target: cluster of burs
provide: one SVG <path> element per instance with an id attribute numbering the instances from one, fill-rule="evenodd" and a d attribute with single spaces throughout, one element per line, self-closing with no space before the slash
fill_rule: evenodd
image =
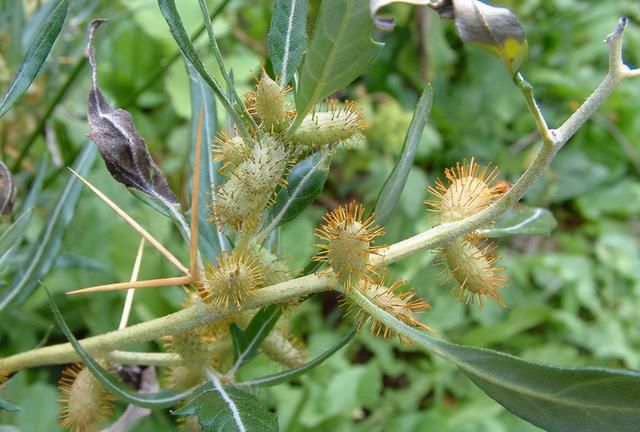
<path id="1" fill-rule="evenodd" d="M 358 139 L 364 124 L 363 116 L 353 102 L 325 101 L 323 108 L 307 115 L 294 130 L 295 111 L 287 110 L 286 91 L 264 73 L 255 91 L 245 95 L 245 108 L 257 125 L 246 138 L 233 131 L 221 131 L 217 137 L 212 156 L 223 165 L 220 170 L 227 180 L 217 187 L 211 205 L 211 220 L 217 228 L 234 237 L 234 248 L 229 252 L 221 252 L 215 263 L 207 263 L 203 277 L 185 303 L 185 307 L 204 302 L 226 317 L 208 325 L 165 337 L 165 349 L 179 356 L 180 362 L 165 369 L 164 386 L 179 389 L 189 389 L 206 379 L 206 370 L 224 370 L 232 368 L 232 344 L 228 328 L 234 322 L 245 325 L 251 320 L 251 313 L 242 311 L 261 288 L 290 280 L 294 277 L 286 262 L 262 245 L 257 235 L 267 222 L 278 191 L 287 185 L 287 178 L 293 165 L 315 152 L 323 152 L 327 158 L 338 144 Z M 375 226 L 375 214 L 365 215 L 364 206 L 352 201 L 329 212 L 315 232 L 319 250 L 313 260 L 327 266 L 318 274 L 333 279 L 332 287 L 341 291 L 347 300 L 352 290 L 358 290 L 379 308 L 410 326 L 432 330 L 414 315 L 429 308 L 429 304 L 405 286 L 404 280 L 389 281 L 384 263 L 385 246 L 373 243 L 384 234 L 382 227 Z M 502 288 L 506 279 L 494 253 L 495 248 L 477 234 L 472 233 L 449 242 L 436 251 L 449 279 L 455 284 L 452 291 L 459 301 L 481 304 L 486 296 L 503 305 L 498 288 Z M 448 223 L 462 220 L 486 208 L 498 199 L 510 186 L 496 180 L 498 170 L 480 166 L 473 160 L 445 171 L 445 178 L 428 190 L 433 198 L 425 202 L 434 215 L 436 223 Z M 61 383 L 63 408 L 61 412 L 63 425 L 80 431 L 89 430 L 111 414 L 112 399 L 86 368 L 75 365 L 65 369 Z M 303 343 L 287 333 L 286 323 L 280 323 L 267 337 L 261 346 L 262 351 L 273 360 L 287 367 L 299 367 L 305 358 Z M 377 336 L 392 337 L 397 335 L 382 322 L 372 318 L 370 331 Z M 371 317 L 356 305 L 348 304 L 348 309 L 361 328 Z M 182 419 L 187 430 L 200 430 L 195 416 Z M 291 307 L 291 302 L 281 306 Z"/>

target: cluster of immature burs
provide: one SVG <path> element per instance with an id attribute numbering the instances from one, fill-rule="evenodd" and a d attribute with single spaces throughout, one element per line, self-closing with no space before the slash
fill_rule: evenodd
<path id="1" fill-rule="evenodd" d="M 230 308 L 238 311 L 224 320 L 184 333 L 166 337 L 166 349 L 180 355 L 183 364 L 168 368 L 165 384 L 171 388 L 188 389 L 204 381 L 207 368 L 222 370 L 231 367 L 231 344 L 228 327 L 231 322 L 246 323 L 251 317 L 242 312 L 243 305 L 260 288 L 289 280 L 295 277 L 284 262 L 255 240 L 264 227 L 279 190 L 287 185 L 288 174 L 295 164 L 315 152 L 324 152 L 326 157 L 340 144 L 357 139 L 365 125 L 362 113 L 353 102 L 326 101 L 322 108 L 306 116 L 295 129 L 291 128 L 297 112 L 288 109 L 286 91 L 264 72 L 255 91 L 245 95 L 244 105 L 257 126 L 250 133 L 250 141 L 233 130 L 219 133 L 213 148 L 213 159 L 223 162 L 221 170 L 227 181 L 217 187 L 212 204 L 211 219 L 221 231 L 236 232 L 234 250 L 220 254 L 216 264 L 208 264 L 203 277 L 188 304 L 201 301 L 227 313 Z M 417 297 L 414 291 L 405 289 L 403 281 L 385 282 L 385 268 L 371 263 L 371 255 L 384 255 L 385 246 L 374 245 L 374 240 L 383 235 L 383 228 L 375 226 L 374 215 L 365 216 L 363 205 L 352 202 L 328 213 L 316 231 L 321 251 L 313 259 L 329 266 L 323 273 L 335 276 L 335 286 L 347 294 L 353 290 L 359 290 L 380 308 L 409 325 L 430 329 L 413 315 L 429 307 L 428 303 Z M 473 159 L 470 164 L 459 164 L 445 173 L 446 180 L 439 180 L 434 188 L 429 189 L 434 198 L 426 202 L 440 223 L 459 221 L 487 207 L 507 190 L 506 183 L 496 182 L 497 170 L 479 166 Z M 452 290 L 460 301 L 482 304 L 485 296 L 503 304 L 497 289 L 503 287 L 506 277 L 500 274 L 502 268 L 497 266 L 493 247 L 477 236 L 467 235 L 440 248 L 438 253 L 457 286 Z M 89 430 L 110 414 L 109 398 L 88 370 L 73 366 L 65 371 L 61 383 L 64 404 L 61 423 L 78 431 Z M 277 328 L 262 347 L 271 358 L 289 367 L 299 366 L 304 358 L 301 343 L 286 334 L 286 330 Z M 375 335 L 390 337 L 395 333 L 374 318 L 370 328 Z M 355 305 L 350 305 L 361 328 L 370 317 Z M 200 430 L 196 420 L 187 418 L 185 426 L 190 430 Z"/>

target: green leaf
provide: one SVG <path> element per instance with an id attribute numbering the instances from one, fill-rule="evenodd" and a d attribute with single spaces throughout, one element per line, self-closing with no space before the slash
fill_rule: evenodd
<path id="1" fill-rule="evenodd" d="M 244 119 L 250 122 L 253 128 L 257 126 L 243 103 L 237 103 L 241 100 L 237 92 L 232 78 L 229 74 L 225 66 L 215 35 L 209 11 L 205 0 L 199 0 L 199 3 L 212 49 L 220 70 L 227 85 L 227 94 L 229 95 L 229 99 L 235 102 L 235 106 L 241 110 Z"/>
<path id="2" fill-rule="evenodd" d="M 18 98 L 25 92 L 36 77 L 52 48 L 54 43 L 59 35 L 65 20 L 68 8 L 68 4 L 66 0 L 59 0 L 56 5 L 52 10 L 48 18 L 38 29 L 34 34 L 34 38 L 30 42 L 24 58 L 15 76 L 9 85 L 5 95 L 0 104 L 0 117 L 2 117 L 11 107 Z"/>
<path id="3" fill-rule="evenodd" d="M 193 166 L 195 155 L 195 150 L 198 122 L 198 118 L 202 116 L 200 168 L 199 201 L 199 248 L 204 258 L 213 263 L 221 251 L 229 248 L 225 235 L 216 229 L 215 225 L 209 222 L 209 212 L 207 203 L 215 198 L 216 186 L 224 182 L 219 173 L 222 162 L 218 161 L 213 161 L 210 152 L 213 138 L 217 129 L 216 104 L 212 91 L 193 67 L 187 62 L 187 67 L 190 83 L 192 118 L 191 130 L 192 138 L 192 143 L 190 156 L 191 166 Z"/>
<path id="4" fill-rule="evenodd" d="M 200 387 L 193 399 L 180 409 L 171 413 L 175 415 L 185 416 L 196 415 L 203 432 L 247 432 L 251 431 L 270 432 L 278 432 L 278 424 L 276 415 L 268 411 L 266 407 L 252 394 L 231 385 L 222 386 L 217 378 L 213 376 L 212 383 L 208 383 Z"/>
<path id="5" fill-rule="evenodd" d="M 514 414 L 539 427 L 550 432 L 574 432 L 595 431 L 626 432 L 637 429 L 640 419 L 640 373 L 628 371 L 599 368 L 566 368 L 529 362 L 501 352 L 447 343 L 406 325 L 378 307 L 359 291 L 352 289 L 351 299 L 380 322 L 429 351 L 455 364 L 482 390 Z"/>
<path id="6" fill-rule="evenodd" d="M 48 271 L 58 254 L 64 233 L 72 218 L 82 185 L 75 176 L 71 175 L 61 194 L 56 201 L 56 204 L 49 214 L 46 224 L 37 240 L 32 247 L 27 260 L 28 265 L 19 273 L 15 276 L 8 290 L 4 292 L 0 298 L 0 312 L 14 299 L 19 303 L 23 302 L 33 291 L 37 286 L 39 281 Z M 77 158 L 74 164 L 74 170 L 80 174 L 85 175 L 95 160 L 96 152 L 95 146 L 87 142 L 84 149 Z"/>
<path id="7" fill-rule="evenodd" d="M 542 208 L 537 208 L 521 205 L 519 205 L 507 211 L 491 228 L 487 229 L 478 230 L 478 233 L 485 237 L 491 238 L 504 237 L 516 235 L 548 235 L 557 227 L 557 222 L 553 215 L 549 210 Z"/>
<path id="8" fill-rule="evenodd" d="M 231 330 L 235 364 L 233 369 L 237 370 L 243 364 L 251 360 L 258 352 L 259 347 L 278 321 L 282 313 L 282 308 L 278 305 L 271 305 L 261 308 L 252 319 L 246 329 L 242 330 L 234 322 L 230 327 Z"/>
<path id="9" fill-rule="evenodd" d="M 274 374 L 254 379 L 240 383 L 241 386 L 274 386 L 288 381 L 304 374 L 318 366 L 347 344 L 357 333 L 357 326 L 354 326 L 349 333 L 342 338 L 336 344 L 312 360 L 299 367 Z"/>
<path id="10" fill-rule="evenodd" d="M 492 6 L 477 0 L 457 0 L 453 2 L 455 24 L 461 39 L 466 42 L 474 43 L 487 50 L 502 60 L 512 75 L 516 74 L 526 60 L 528 53 L 528 44 L 522 27 L 516 16 L 508 8 Z"/>
<path id="11" fill-rule="evenodd" d="M 322 191 L 329 173 L 330 160 L 330 156 L 322 153 L 318 152 L 296 164 L 293 168 L 287 180 L 287 186 L 279 191 L 274 205 L 271 211 L 271 220 L 269 224 L 262 232 L 259 237 L 264 238 L 275 228 L 296 218 L 303 210 L 307 208 Z"/>
<path id="12" fill-rule="evenodd" d="M 210 86 L 225 108 L 228 114 L 232 119 L 236 127 L 244 139 L 248 142 L 253 142 L 251 137 L 243 122 L 242 118 L 243 108 L 235 106 L 228 98 L 215 78 L 211 76 L 200 59 L 186 31 L 176 8 L 175 0 L 158 0 L 159 7 L 169 27 L 171 32 L 183 55 L 201 76 L 206 83 Z"/>
<path id="13" fill-rule="evenodd" d="M 382 49 L 383 44 L 371 40 L 372 21 L 368 12 L 368 0 L 334 0 L 322 2 L 311 41 L 306 53 L 300 79 L 300 83 L 295 95 L 295 101 L 298 114 L 292 126 L 292 132 L 300 124 L 305 116 L 317 102 L 348 85 L 365 71 L 369 65 Z"/>
<path id="14" fill-rule="evenodd" d="M 11 247 L 19 242 L 30 221 L 32 214 L 32 209 L 29 209 L 21 214 L 7 229 L 0 237 L 0 260 L 2 260 L 5 254 L 9 251 Z"/>
<path id="15" fill-rule="evenodd" d="M 194 390 L 188 390 L 183 392 L 179 392 L 171 390 L 165 390 L 154 393 L 140 393 L 133 391 L 120 381 L 91 356 L 82 346 L 74 336 L 65 321 L 60 311 L 48 290 L 45 288 L 55 320 L 62 331 L 86 367 L 88 367 L 99 382 L 110 392 L 121 400 L 134 405 L 146 408 L 167 408 L 175 405 L 179 402 L 192 394 Z"/>
<path id="16" fill-rule="evenodd" d="M 287 84 L 301 63 L 306 46 L 307 36 L 306 29 L 308 0 L 276 0 L 273 13 L 269 32 L 267 37 L 270 56 L 274 71 L 279 77 L 279 84 L 282 88 Z"/>
<path id="17" fill-rule="evenodd" d="M 416 106 L 412 120 L 406 134 L 403 148 L 401 156 L 391 173 L 385 182 L 379 194 L 375 207 L 376 224 L 380 226 L 384 226 L 390 217 L 398 202 L 407 180 L 415 158 L 432 105 L 432 89 L 430 84 L 427 84 Z"/>

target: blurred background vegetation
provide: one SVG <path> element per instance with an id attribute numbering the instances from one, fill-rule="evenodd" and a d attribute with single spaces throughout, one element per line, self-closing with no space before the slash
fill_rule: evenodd
<path id="1" fill-rule="evenodd" d="M 510 279 L 503 293 L 508 309 L 491 304 L 481 309 L 458 304 L 439 280 L 440 271 L 431 254 L 418 254 L 391 267 L 394 276 L 406 279 L 433 307 L 422 319 L 454 342 L 503 350 L 528 359 L 559 365 L 594 365 L 638 369 L 640 365 L 640 167 L 640 87 L 634 80 L 623 83 L 591 121 L 576 135 L 526 197 L 527 204 L 550 208 L 559 224 L 551 237 L 530 236 L 501 240 L 498 247 Z M 431 226 L 423 204 L 428 186 L 452 163 L 473 157 L 499 166 L 505 180 L 513 181 L 524 171 L 538 144 L 533 121 L 502 63 L 482 51 L 461 44 L 452 25 L 427 9 L 400 6 L 391 8 L 398 24 L 394 32 L 374 35 L 387 46 L 366 74 L 337 97 L 357 100 L 367 115 L 366 143 L 337 153 L 325 191 L 302 216 L 282 228 L 282 249 L 292 269 L 301 270 L 315 252 L 313 229 L 327 210 L 356 197 L 370 207 L 399 154 L 416 100 L 427 81 L 434 87 L 434 108 L 400 203 L 386 229 L 385 243 L 393 243 Z M 130 111 L 140 132 L 179 197 L 186 197 L 191 112 L 188 78 L 178 50 L 153 0 L 72 1 L 64 30 L 43 71 L 29 91 L 0 123 L 0 158 L 11 168 L 25 147 L 29 149 L 14 172 L 18 185 L 18 206 L 24 201 L 39 171 L 43 182 L 25 242 L 34 243 L 70 174 L 66 169 L 87 143 L 86 98 L 91 82 L 84 54 L 86 23 L 98 16 L 112 21 L 97 34 L 97 53 L 101 86 L 115 104 Z M 277 410 L 283 431 L 409 431 L 501 432 L 540 430 L 511 415 L 481 392 L 451 364 L 399 343 L 375 339 L 364 330 L 348 347 L 298 381 L 262 391 L 260 396 Z M 633 22 L 625 37 L 626 62 L 640 65 L 640 9 L 636 1 L 528 0 L 495 2 L 513 9 L 526 29 L 531 58 L 523 68 L 551 125 L 558 126 L 597 85 L 607 69 L 607 50 L 602 41 L 624 14 Z M 42 283 L 50 289 L 77 337 L 114 330 L 119 320 L 124 294 L 114 293 L 68 298 L 61 294 L 72 288 L 128 280 L 139 240 L 132 230 L 87 190 L 82 191 L 69 224 L 60 234 L 61 247 Z M 271 0 L 210 1 L 210 9 L 223 8 L 214 23 L 223 53 L 241 93 L 253 87 L 262 63 L 269 70 L 266 42 L 272 8 Z M 22 371 L 7 384 L 6 392 L 24 411 L 0 414 L 0 431 L 55 431 L 58 408 L 56 386 L 61 366 Z M 44 292 L 39 288 L 19 305 L 1 312 L 0 356 L 65 340 L 53 322 Z M 306 342 L 310 353 L 318 353 L 341 337 L 348 325 L 336 295 L 328 293 L 310 299 L 294 310 L 289 319 L 295 334 Z M 0 88 L 5 89 L 20 61 L 24 44 L 41 16 L 39 0 L 0 0 Z M 143 205 L 110 177 L 102 161 L 96 160 L 87 177 L 183 259 L 186 249 L 171 223 Z M 138 291 L 132 317 L 134 323 L 168 314 L 180 308 L 185 293 L 178 287 Z M 173 274 L 161 256 L 147 247 L 140 278 L 157 278 Z M 136 426 L 135 431 L 173 430 L 173 420 L 167 412 L 155 412 Z M 197 2 L 181 1 L 179 6 L 187 28 L 194 32 L 202 25 Z M 24 265 L 25 255 L 0 267 L 0 293 L 9 283 L 12 272 Z M 269 369 L 278 367 L 261 358 L 250 367 Z M 310 26 L 320 3 L 312 0 Z M 207 55 L 205 38 L 196 45 Z M 219 106 L 220 125 L 226 122 Z"/>

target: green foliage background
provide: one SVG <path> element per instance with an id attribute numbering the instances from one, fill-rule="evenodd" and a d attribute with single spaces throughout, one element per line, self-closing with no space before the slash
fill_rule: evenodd
<path id="1" fill-rule="evenodd" d="M 482 309 L 460 305 L 438 281 L 440 270 L 430 254 L 418 254 L 393 266 L 392 276 L 403 278 L 434 306 L 422 319 L 455 342 L 498 349 L 527 359 L 559 365 L 592 365 L 640 369 L 640 179 L 640 118 L 637 114 L 640 86 L 633 80 L 622 84 L 595 117 L 574 137 L 525 199 L 528 204 L 550 208 L 560 224 L 551 237 L 521 237 L 498 242 L 510 277 L 504 296 L 509 308 L 489 305 Z M 399 21 L 395 32 L 375 35 L 387 45 L 368 72 L 339 96 L 359 101 L 367 115 L 367 141 L 355 148 L 338 151 L 324 194 L 303 215 L 282 228 L 282 249 L 292 269 L 302 269 L 314 253 L 313 229 L 328 208 L 356 197 L 371 206 L 401 150 L 413 107 L 426 81 L 433 84 L 434 102 L 431 118 L 397 210 L 387 225 L 385 241 L 391 244 L 431 226 L 423 204 L 426 189 L 447 166 L 471 157 L 500 166 L 503 179 L 514 180 L 526 167 L 537 145 L 534 123 L 502 63 L 484 52 L 461 44 L 452 25 L 430 11 L 401 6 L 391 8 Z M 282 431 L 410 431 L 495 432 L 539 430 L 505 411 L 468 381 L 454 366 L 410 347 L 373 338 L 364 330 L 348 347 L 298 381 L 261 391 L 260 397 L 277 410 Z M 179 197 L 185 197 L 191 114 L 188 81 L 183 62 L 176 61 L 142 93 L 138 92 L 178 50 L 154 0 L 110 1 L 81 0 L 72 3 L 62 36 L 32 89 L 0 123 L 1 159 L 11 163 L 53 98 L 82 59 L 86 23 L 97 16 L 112 19 L 96 37 L 101 86 L 116 105 L 129 109 L 142 136 Z M 533 86 L 549 122 L 557 127 L 595 87 L 607 70 L 607 50 L 602 41 L 624 14 L 633 21 L 625 37 L 626 62 L 640 65 L 640 10 L 634 1 L 529 0 L 496 2 L 512 8 L 525 27 L 531 53 L 523 71 Z M 117 293 L 68 298 L 61 294 L 71 289 L 129 279 L 138 241 L 137 236 L 90 192 L 83 190 L 72 222 L 63 237 L 62 251 L 43 283 L 50 289 L 77 337 L 114 330 L 118 322 L 124 295 Z M 49 159 L 47 175 L 27 237 L 33 243 L 69 174 L 62 166 L 70 165 L 86 141 L 85 98 L 90 85 L 86 66 L 46 123 L 59 151 L 59 162 L 40 136 L 18 172 L 19 200 L 24 199 L 41 158 Z M 217 38 L 241 93 L 251 88 L 266 58 L 266 40 L 272 8 L 271 1 L 231 1 L 215 22 Z M 61 370 L 59 366 L 21 372 L 7 384 L 7 393 L 24 411 L 0 414 L 0 425 L 14 425 L 23 431 L 56 430 L 57 405 L 55 385 Z M 65 340 L 53 324 L 45 293 L 38 289 L 24 304 L 3 313 L 0 329 L 0 356 Z M 312 353 L 319 353 L 338 340 L 349 324 L 332 293 L 310 299 L 294 311 L 289 321 Z M 112 180 L 101 161 L 97 161 L 88 178 L 185 261 L 187 254 L 177 230 Z M 139 290 L 131 320 L 138 322 L 176 311 L 184 297 L 180 288 Z M 5 88 L 20 60 L 20 47 L 11 36 L 11 1 L 0 2 L 0 88 Z M 174 274 L 162 257 L 147 248 L 140 278 L 156 278 Z M 136 427 L 136 431 L 172 430 L 173 419 L 165 412 L 155 412 Z M 178 2 L 185 24 L 191 32 L 201 24 L 197 2 Z M 261 356 L 243 371 L 278 369 Z M 6 283 L 12 262 L 0 270 L 0 291 Z M 196 45 L 206 55 L 206 40 L 202 37 Z M 319 1 L 311 1 L 310 15 L 317 13 Z M 206 56 L 209 68 L 216 70 L 213 57 Z M 38 2 L 24 1 L 28 9 Z M 212 10 L 222 2 L 209 2 Z"/>

